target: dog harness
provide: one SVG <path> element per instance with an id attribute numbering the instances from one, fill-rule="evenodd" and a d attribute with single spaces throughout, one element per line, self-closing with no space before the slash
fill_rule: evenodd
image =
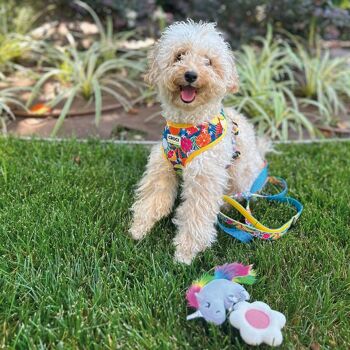
<path id="1" fill-rule="evenodd" d="M 203 152 L 211 148 L 219 142 L 226 135 L 227 129 L 227 122 L 223 109 L 220 114 L 209 121 L 198 125 L 173 123 L 168 121 L 164 129 L 163 134 L 162 145 L 166 159 L 172 164 L 174 169 L 177 173 L 181 173 L 184 167 L 197 156 Z M 233 158 L 237 158 L 240 154 L 236 149 L 235 144 L 236 144 L 234 136 L 238 134 L 238 128 L 236 123 L 234 125 L 232 141 L 233 147 Z"/>
<path id="2" fill-rule="evenodd" d="M 221 230 L 235 238 L 245 243 L 249 242 L 255 237 L 265 240 L 275 240 L 283 236 L 297 220 L 303 211 L 303 205 L 295 199 L 287 196 L 287 182 L 281 178 L 268 175 L 268 167 L 266 163 L 264 167 L 248 192 L 235 194 L 231 196 L 224 195 L 223 200 L 239 212 L 244 218 L 244 222 L 241 222 L 220 211 L 218 215 L 218 219 L 217 223 Z M 184 167 L 195 157 L 216 144 L 227 134 L 227 123 L 225 114 L 222 109 L 219 115 L 214 117 L 208 122 L 197 125 L 167 122 L 163 132 L 162 145 L 166 159 L 172 164 L 174 169 L 177 173 L 181 173 Z M 284 224 L 278 228 L 269 228 L 256 219 L 252 214 L 250 206 L 251 200 L 261 198 L 268 200 L 286 204 L 294 207 L 296 213 Z M 236 144 L 235 137 L 238 133 L 238 127 L 235 122 L 232 133 L 233 159 L 239 157 L 240 153 L 236 148 Z M 268 184 L 282 189 L 278 192 L 273 194 L 263 192 L 264 188 Z M 246 200 L 246 207 L 242 207 L 241 200 Z"/>

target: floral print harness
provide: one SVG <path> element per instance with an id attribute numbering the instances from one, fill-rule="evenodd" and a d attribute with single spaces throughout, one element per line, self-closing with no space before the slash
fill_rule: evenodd
<path id="1" fill-rule="evenodd" d="M 173 166 L 175 171 L 180 173 L 187 164 L 195 157 L 201 153 L 217 144 L 226 134 L 227 130 L 227 125 L 226 116 L 222 110 L 221 113 L 213 118 L 209 121 L 198 125 L 186 124 L 180 124 L 169 122 L 167 122 L 163 132 L 162 146 L 164 150 L 164 154 L 167 159 Z M 233 157 L 234 159 L 238 157 L 240 153 L 236 149 L 234 136 L 238 134 L 238 129 L 237 124 L 234 123 L 233 136 Z"/>

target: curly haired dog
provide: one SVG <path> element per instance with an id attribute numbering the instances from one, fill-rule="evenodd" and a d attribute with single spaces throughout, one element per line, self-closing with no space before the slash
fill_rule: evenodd
<path id="1" fill-rule="evenodd" d="M 211 245 L 216 240 L 216 230 L 215 225 L 222 201 L 223 194 L 231 194 L 248 190 L 264 165 L 264 155 L 266 146 L 256 138 L 253 128 L 243 116 L 231 109 L 223 109 L 222 100 L 227 93 L 238 92 L 239 82 L 233 55 L 228 45 L 212 23 L 198 23 L 188 21 L 175 23 L 167 28 L 149 55 L 149 70 L 146 75 L 146 81 L 156 87 L 162 108 L 162 116 L 166 119 L 170 135 L 174 124 L 177 135 L 172 135 L 152 149 L 145 172 L 136 191 L 136 200 L 132 207 L 133 219 L 129 232 L 133 238 L 138 240 L 144 238 L 156 222 L 171 213 L 178 191 L 179 181 L 182 177 L 181 203 L 177 209 L 173 221 L 178 231 L 174 241 L 176 249 L 175 257 L 177 261 L 189 264 L 196 255 Z M 214 139 L 219 132 L 220 138 L 211 146 L 200 150 L 190 161 L 184 162 L 182 156 L 187 156 L 181 134 L 181 126 L 186 133 L 198 130 L 202 135 L 189 144 L 209 143 L 208 131 Z M 180 162 L 176 155 L 180 156 L 181 177 L 176 174 L 174 164 Z M 233 159 L 233 143 L 241 153 L 238 159 Z M 237 123 L 240 133 L 235 137 L 231 131 Z M 169 146 L 168 142 L 173 142 L 172 149 L 167 154 L 164 149 Z M 222 116 L 210 125 L 212 117 Z M 226 124 L 227 132 L 223 132 L 222 123 Z"/>

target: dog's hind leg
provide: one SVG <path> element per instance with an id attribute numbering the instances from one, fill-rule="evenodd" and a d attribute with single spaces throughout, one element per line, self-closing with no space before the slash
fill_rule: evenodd
<path id="1" fill-rule="evenodd" d="M 178 207 L 173 221 L 176 225 L 178 229 L 178 233 L 174 240 L 174 243 L 176 248 L 175 259 L 180 262 L 189 264 L 196 254 L 206 249 L 216 238 L 216 230 L 215 225 L 228 178 L 226 172 L 222 166 L 214 161 L 209 163 L 208 162 L 204 168 L 198 160 L 199 156 L 185 169 L 183 177 L 184 181 L 182 195 L 183 203 Z"/>
<path id="2" fill-rule="evenodd" d="M 156 222 L 162 218 L 168 215 L 171 211 L 177 195 L 177 191 L 178 179 L 170 163 L 165 158 L 162 152 L 161 145 L 158 144 L 152 148 L 145 173 L 139 183 L 135 193 L 136 199 L 131 209 L 133 212 L 133 217 L 131 226 L 129 232 L 133 238 L 138 240 L 143 238 L 151 229 Z"/>

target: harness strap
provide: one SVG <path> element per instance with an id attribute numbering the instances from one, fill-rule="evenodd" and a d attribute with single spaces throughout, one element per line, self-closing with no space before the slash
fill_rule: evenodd
<path id="1" fill-rule="evenodd" d="M 243 242 L 250 242 L 254 236 L 266 240 L 276 240 L 286 233 L 289 229 L 297 220 L 301 214 L 303 209 L 303 205 L 295 199 L 290 197 L 286 197 L 288 188 L 285 180 L 281 178 L 272 176 L 268 176 L 268 167 L 266 164 L 265 166 L 253 184 L 249 192 L 242 193 L 231 196 L 223 196 L 223 200 L 234 208 L 245 217 L 245 223 L 240 222 L 228 216 L 220 211 L 218 217 L 218 226 L 225 232 Z M 273 201 L 281 203 L 285 203 L 291 206 L 296 210 L 296 214 L 291 217 L 288 221 L 278 228 L 270 228 L 264 225 L 252 215 L 250 208 L 250 200 L 253 198 L 264 198 L 269 201 Z M 268 183 L 279 186 L 282 189 L 276 194 L 267 194 L 257 193 L 263 189 Z M 245 209 L 235 198 L 244 198 L 247 203 Z"/>

